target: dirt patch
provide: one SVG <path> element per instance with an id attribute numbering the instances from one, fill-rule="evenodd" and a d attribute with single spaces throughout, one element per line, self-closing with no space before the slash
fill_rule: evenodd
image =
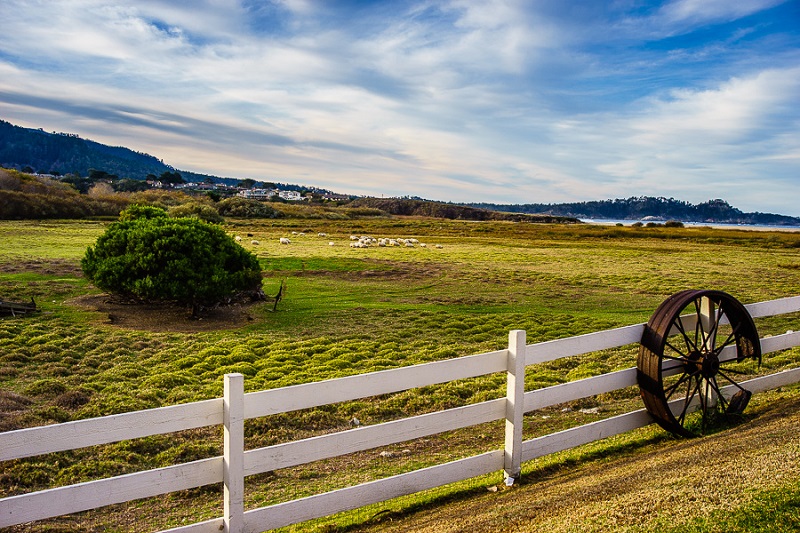
<path id="1" fill-rule="evenodd" d="M 53 259 L 54 260 L 38 260 L 32 259 L 32 260 L 8 262 L 9 263 L 0 263 L 0 273 L 12 274 L 21 273 L 33 273 L 45 275 L 72 276 L 82 276 L 82 271 L 80 266 L 77 262 L 73 261 Z"/>
<path id="2" fill-rule="evenodd" d="M 241 328 L 255 320 L 254 312 L 259 305 L 272 305 L 272 302 L 238 302 L 205 311 L 200 318 L 192 318 L 188 308 L 171 304 L 131 304 L 114 301 L 107 294 L 82 296 L 71 300 L 68 303 L 77 307 L 101 313 L 105 318 L 102 323 L 125 329 L 159 332 L 176 332 L 187 333 Z"/>

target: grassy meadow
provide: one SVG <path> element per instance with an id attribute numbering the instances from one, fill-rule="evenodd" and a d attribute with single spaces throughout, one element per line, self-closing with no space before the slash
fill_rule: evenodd
<path id="1" fill-rule="evenodd" d="M 85 250 L 105 230 L 103 221 L 0 221 L 0 300 L 36 301 L 43 311 L 37 315 L 0 319 L 0 431 L 220 397 L 224 373 L 244 373 L 247 392 L 474 354 L 506 347 L 509 329 L 525 329 L 529 344 L 643 322 L 668 295 L 685 288 L 720 289 L 747 303 L 800 294 L 800 233 L 725 229 L 564 225 L 383 217 L 352 220 L 300 219 L 228 220 L 223 227 L 257 255 L 265 272 L 264 292 L 275 295 L 282 281 L 287 289 L 275 312 L 271 302 L 239 307 L 224 320 L 214 316 L 194 322 L 183 312 L 132 309 L 108 312 L 98 291 L 82 277 L 79 262 Z M 3 463 L 0 475 L 0 497 L 203 458 L 221 454 L 221 428 L 209 428 Z M 455 432 L 394 447 L 376 461 L 377 452 L 247 478 L 247 508 L 293 498 L 502 447 L 502 424 Z M 257 447 L 344 428 L 354 416 L 364 425 L 504 396 L 505 376 L 496 375 L 247 422 L 247 447 Z M 215 486 L 50 521 L 42 531 L 153 530 L 221 515 L 221 488 Z M 526 416 L 526 438 L 641 407 L 637 390 L 626 390 L 581 402 Z M 525 380 L 528 390 L 635 366 L 636 345 L 529 367 Z M 349 235 L 418 239 L 428 246 L 351 248 Z M 765 356 L 760 372 L 768 373 L 800 365 L 800 349 Z M 356 513 L 292 530 L 336 531 L 356 527 L 365 515 Z M 756 320 L 761 336 L 798 328 L 798 315 Z M 645 439 L 650 445 L 668 438 L 653 428 Z M 468 493 L 486 480 L 480 480 L 456 490 Z M 581 413 L 581 407 L 600 407 L 600 413 Z M 430 497 L 423 495 L 408 505 L 420 505 Z M 279 245 L 279 237 L 291 238 L 291 245 Z"/>

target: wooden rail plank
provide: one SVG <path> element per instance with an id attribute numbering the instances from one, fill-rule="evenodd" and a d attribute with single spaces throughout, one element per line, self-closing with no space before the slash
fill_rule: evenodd
<path id="1" fill-rule="evenodd" d="M 800 368 L 796 368 L 786 370 L 776 373 L 756 378 L 740 383 L 741 386 L 754 393 L 760 392 L 796 383 L 800 380 Z M 731 395 L 739 389 L 731 385 L 722 389 L 722 392 L 729 391 Z"/>
<path id="2" fill-rule="evenodd" d="M 247 419 L 347 401 L 462 379 L 470 378 L 492 373 L 506 371 L 507 349 L 492 352 L 358 375 L 245 394 L 245 415 Z"/>
<path id="3" fill-rule="evenodd" d="M 224 531 L 224 522 L 222 518 L 216 518 L 209 520 L 195 523 L 160 531 L 159 533 L 219 533 L 220 531 Z"/>
<path id="4" fill-rule="evenodd" d="M 357 508 L 478 476 L 502 470 L 504 461 L 504 450 L 497 450 L 479 455 L 410 472 L 403 474 L 304 498 L 249 511 L 245 513 L 245 533 L 254 533 L 285 526 Z"/>
<path id="5" fill-rule="evenodd" d="M 526 364 L 528 365 L 545 362 L 557 359 L 626 345 L 639 342 L 644 328 L 644 324 L 628 326 L 566 338 L 553 340 L 526 346 Z"/>
<path id="6" fill-rule="evenodd" d="M 417 416 L 371 426 L 367 426 L 349 430 L 271 446 L 245 452 L 245 463 L 244 470 L 246 476 L 289 467 L 405 441 L 501 419 L 505 416 L 505 398 L 500 398 L 485 402 Z"/>
<path id="7" fill-rule="evenodd" d="M 538 409 L 578 399 L 605 393 L 637 384 L 636 377 L 636 367 L 618 371 L 535 390 L 525 393 L 525 413 Z"/>
<path id="8" fill-rule="evenodd" d="M 800 331 L 794 331 L 796 332 L 787 333 L 770 337 L 762 338 L 761 340 L 762 354 L 773 352 L 794 347 L 800 345 Z"/>
<path id="9" fill-rule="evenodd" d="M 745 307 L 753 318 L 777 315 L 800 311 L 800 296 L 795 296 L 778 299 L 754 303 L 745 305 Z"/>
<path id="10" fill-rule="evenodd" d="M 653 423 L 653 419 L 646 410 L 642 409 L 599 421 L 528 440 L 523 443 L 523 461 L 528 461 L 540 457 L 565 450 L 642 427 Z"/>
<path id="11" fill-rule="evenodd" d="M 90 446 L 208 426 L 222 424 L 222 398 L 127 413 L 0 433 L 0 461 L 15 459 Z"/>
<path id="12" fill-rule="evenodd" d="M 221 456 L 148 471 L 140 472 L 10 497 L 0 500 L 0 527 L 4 527 L 83 511 L 100 507 L 192 488 L 223 481 L 223 460 Z"/>

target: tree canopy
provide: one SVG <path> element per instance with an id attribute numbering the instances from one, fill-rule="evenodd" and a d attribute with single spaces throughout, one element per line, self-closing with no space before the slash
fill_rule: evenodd
<path id="1" fill-rule="evenodd" d="M 194 316 L 204 307 L 216 305 L 242 292 L 250 292 L 252 296 L 263 297 L 261 290 L 261 268 L 257 258 L 238 244 L 218 226 L 193 218 L 170 218 L 166 212 L 157 208 L 137 206 L 123 212 L 119 221 L 111 224 L 108 228 L 87 251 L 81 262 L 84 274 L 99 288 L 122 298 L 145 302 L 161 301 L 190 306 Z"/>

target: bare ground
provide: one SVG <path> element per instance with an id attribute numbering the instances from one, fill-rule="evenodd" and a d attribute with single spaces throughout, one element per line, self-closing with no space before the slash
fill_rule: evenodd
<path id="1" fill-rule="evenodd" d="M 239 328 L 255 320 L 253 312 L 255 306 L 264 304 L 264 302 L 238 302 L 206 310 L 201 317 L 192 319 L 190 309 L 172 304 L 144 304 L 140 303 L 130 304 L 114 301 L 106 294 L 82 296 L 71 300 L 71 304 L 81 308 L 97 312 L 106 318 L 100 322 L 126 329 L 160 332 L 178 332 L 187 333 Z"/>

